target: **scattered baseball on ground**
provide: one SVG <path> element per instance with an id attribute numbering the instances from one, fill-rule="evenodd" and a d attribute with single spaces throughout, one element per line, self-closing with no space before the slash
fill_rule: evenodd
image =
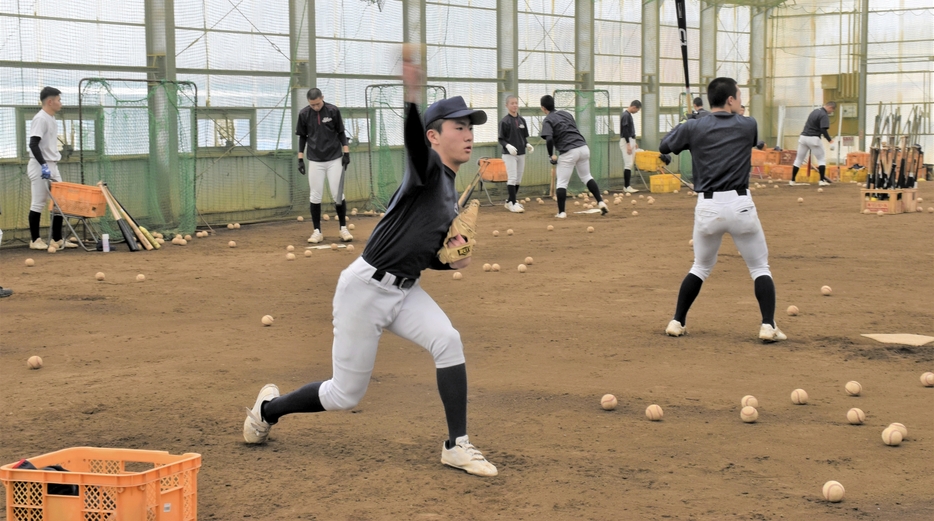
<path id="1" fill-rule="evenodd" d="M 587 232 L 589 233 L 593 233 L 594 232 L 594 228 L 592 226 L 588 226 L 587 228 Z"/>
<path id="2" fill-rule="evenodd" d="M 862 389 L 861 384 L 855 381 L 850 381 L 846 383 L 845 388 L 847 395 L 854 396 L 859 396 Z"/>
<path id="3" fill-rule="evenodd" d="M 236 246 L 236 242 L 234 241 L 230 241 L 229 240 L 228 245 L 231 248 L 235 248 Z"/>
<path id="4" fill-rule="evenodd" d="M 881 210 L 877 211 L 877 216 L 881 216 L 880 217 L 885 215 L 885 212 Z"/>
<path id="5" fill-rule="evenodd" d="M 918 197 L 917 200 L 917 202 L 923 202 L 924 199 L 920 197 Z"/>
<path id="6" fill-rule="evenodd" d="M 858 408 L 851 408 L 847 413 L 846 417 L 849 423 L 853 425 L 859 425 L 864 422 L 866 417 L 864 412 Z"/>
<path id="7" fill-rule="evenodd" d="M 574 204 L 576 206 L 580 206 L 580 202 L 579 201 L 575 201 Z"/>
<path id="8" fill-rule="evenodd" d="M 512 236 L 514 233 L 515 232 L 511 229 L 507 229 L 507 234 L 508 236 Z"/>
<path id="9" fill-rule="evenodd" d="M 926 387 L 934 387 L 934 372 L 926 372 L 921 375 L 920 380 L 922 384 Z"/>
<path id="10" fill-rule="evenodd" d="M 605 410 L 613 410 L 617 407 L 618 403 L 617 399 L 614 395 L 610 394 L 605 394 L 601 399 L 601 407 Z"/>
<path id="11" fill-rule="evenodd" d="M 163 245 L 165 243 L 164 239 L 160 238 L 156 238 L 155 240 L 156 240 L 158 244 Z"/>
<path id="12" fill-rule="evenodd" d="M 266 315 L 262 317 L 261 321 L 264 326 L 268 326 L 272 325 L 274 321 L 273 317 L 269 315 Z"/>
<path id="13" fill-rule="evenodd" d="M 625 193 L 626 198 L 627 197 L 631 197 L 631 193 L 627 193 L 629 192 Z"/>
<path id="14" fill-rule="evenodd" d="M 748 423 L 754 423 L 758 417 L 758 413 L 756 408 L 752 406 L 744 406 L 741 411 L 741 418 L 743 422 Z"/>
<path id="15" fill-rule="evenodd" d="M 821 287 L 821 291 L 822 295 L 826 296 L 830 296 L 832 293 L 832 288 L 826 285 Z"/>
<path id="16" fill-rule="evenodd" d="M 488 272 L 491 271 L 492 267 L 491 264 L 487 263 L 485 263 L 482 267 L 482 268 L 484 272 Z"/>
<path id="17" fill-rule="evenodd" d="M 241 226 L 240 223 L 234 223 L 233 227 L 235 228 L 233 229 L 240 229 Z"/>
<path id="18" fill-rule="evenodd" d="M 31 369 L 38 369 L 42 367 L 43 363 L 42 358 L 38 356 L 34 355 L 27 360 L 27 366 Z"/>
<path id="19" fill-rule="evenodd" d="M 846 491 L 841 483 L 832 480 L 825 483 L 822 488 L 822 494 L 825 500 L 835 503 L 842 501 Z"/>
<path id="20" fill-rule="evenodd" d="M 494 237 L 498 237 L 499 236 L 499 232 L 498 230 L 494 230 L 492 233 Z"/>
<path id="21" fill-rule="evenodd" d="M 758 400 L 754 396 L 750 395 L 745 395 L 741 400 L 741 406 L 744 407 L 750 406 L 755 408 L 759 406 Z"/>
<path id="22" fill-rule="evenodd" d="M 918 206 L 917 208 L 916 206 L 916 212 L 923 212 L 924 210 L 922 206 Z"/>
<path id="23" fill-rule="evenodd" d="M 777 185 L 775 185 L 774 188 L 777 189 L 780 187 Z"/>
<path id="24" fill-rule="evenodd" d="M 324 221 L 328 221 L 330 220 L 330 216 L 327 214 L 323 214 L 322 216 L 322 220 Z"/>
<path id="25" fill-rule="evenodd" d="M 547 227 L 547 231 L 552 231 L 554 230 L 554 226 L 552 225 L 548 225 Z"/>
<path id="26" fill-rule="evenodd" d="M 27 267 L 32 267 L 35 265 L 35 261 L 31 258 L 27 258 L 25 261 L 26 268 Z"/>
<path id="27" fill-rule="evenodd" d="M 678 188 L 677 190 L 676 188 L 673 192 L 674 194 L 678 194 L 679 192 Z"/>
<path id="28" fill-rule="evenodd" d="M 867 209 L 864 209 L 862 213 L 867 215 L 870 214 L 871 214 L 871 210 Z"/>
<path id="29" fill-rule="evenodd" d="M 57 250 L 55 246 L 49 246 L 47 250 L 48 253 L 52 254 L 57 252 Z"/>
<path id="30" fill-rule="evenodd" d="M 185 235 L 183 238 L 187 241 L 188 241 L 192 240 L 192 236 L 190 235 Z"/>
<path id="31" fill-rule="evenodd" d="M 928 207 L 927 211 L 929 212 L 927 213 L 934 213 L 934 207 Z"/>
<path id="32" fill-rule="evenodd" d="M 907 439 L 907 429 L 903 424 L 899 423 L 891 423 L 888 427 L 896 430 L 899 431 L 901 435 L 903 440 Z"/>
<path id="33" fill-rule="evenodd" d="M 540 204 L 544 204 L 544 201 L 540 198 L 536 201 Z"/>
<path id="34" fill-rule="evenodd" d="M 648 406 L 645 412 L 647 418 L 653 421 L 657 421 L 661 420 L 663 416 L 663 412 L 661 407 L 657 404 L 653 404 Z"/>
<path id="35" fill-rule="evenodd" d="M 527 266 L 524 264 L 519 264 L 517 270 L 521 273 L 525 273 L 527 270 Z"/>
<path id="36" fill-rule="evenodd" d="M 795 389 L 791 394 L 791 399 L 794 404 L 799 405 L 805 405 L 808 400 L 808 396 L 806 392 L 802 389 Z"/>
<path id="37" fill-rule="evenodd" d="M 296 257 L 295 257 L 294 253 L 287 253 L 286 258 L 289 261 L 295 260 Z"/>
<path id="38" fill-rule="evenodd" d="M 454 280 L 458 280 L 462 279 L 462 274 L 459 272 L 454 272 L 453 274 L 453 278 Z"/>
<path id="39" fill-rule="evenodd" d="M 637 216 L 639 215 L 638 211 L 633 210 L 635 211 L 632 212 L 632 216 Z"/>
<path id="40" fill-rule="evenodd" d="M 338 250 L 338 245 L 335 243 L 331 243 L 330 246 L 331 250 L 334 251 Z"/>
<path id="41" fill-rule="evenodd" d="M 297 221 L 302 222 L 304 220 L 303 216 L 300 215 L 297 217 Z"/>
<path id="42" fill-rule="evenodd" d="M 639 199 L 644 199 L 644 195 L 640 194 L 639 197 Z"/>
<path id="43" fill-rule="evenodd" d="M 890 426 L 883 430 L 882 435 L 882 439 L 885 444 L 889 446 L 898 446 L 902 442 L 903 438 L 902 434 L 899 430 Z"/>
<path id="44" fill-rule="evenodd" d="M 531 257 L 526 257 L 525 260 L 524 259 L 526 265 L 532 265 L 533 263 L 533 258 Z"/>
<path id="45" fill-rule="evenodd" d="M 787 308 L 787 314 L 790 316 L 797 316 L 799 312 L 799 310 L 797 306 L 792 305 Z"/>
<path id="46" fill-rule="evenodd" d="M 288 245 L 286 249 L 287 249 L 287 252 L 293 252 L 294 250 L 295 249 L 293 245 Z"/>
<path id="47" fill-rule="evenodd" d="M 804 201 L 804 199 L 799 197 L 797 200 L 798 203 L 803 203 Z"/>
<path id="48" fill-rule="evenodd" d="M 633 199 L 632 198 L 631 203 L 632 205 L 636 205 L 637 204 L 637 200 Z"/>
<path id="49" fill-rule="evenodd" d="M 691 239 L 688 244 L 692 247 L 693 245 L 693 239 Z"/>
<path id="50" fill-rule="evenodd" d="M 655 200 L 653 199 L 648 199 L 647 202 L 647 204 L 652 205 L 654 205 Z"/>
<path id="51" fill-rule="evenodd" d="M 607 195 L 609 194 L 608 190 L 604 190 L 603 193 L 603 195 Z"/>
<path id="52" fill-rule="evenodd" d="M 353 224 L 348 224 L 348 230 L 353 230 L 355 229 L 355 225 Z"/>
<path id="53" fill-rule="evenodd" d="M 305 250 L 304 252 L 304 256 L 307 257 L 313 256 L 312 255 L 312 251 L 310 250 Z"/>
<path id="54" fill-rule="evenodd" d="M 142 282 L 146 280 L 146 278 L 144 274 L 139 274 L 135 277 L 138 282 Z"/>
<path id="55" fill-rule="evenodd" d="M 823 188 L 818 188 L 817 192 L 820 193 L 824 192 L 823 191 Z"/>
<path id="56" fill-rule="evenodd" d="M 234 229 L 234 225 L 232 223 L 228 223 L 227 226 L 227 228 L 231 230 Z"/>
<path id="57" fill-rule="evenodd" d="M 499 272 L 500 270 L 500 265 L 495 263 L 493 265 L 492 263 L 491 270 L 494 272 Z"/>
<path id="58" fill-rule="evenodd" d="M 346 248 L 348 252 L 354 252 L 355 248 L 352 244 L 348 245 L 347 246 Z"/>

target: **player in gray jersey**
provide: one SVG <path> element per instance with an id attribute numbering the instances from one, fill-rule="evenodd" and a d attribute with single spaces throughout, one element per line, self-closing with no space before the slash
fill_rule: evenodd
<path id="1" fill-rule="evenodd" d="M 64 240 L 62 232 L 63 218 L 60 214 L 52 218 L 52 243 L 48 246 L 40 236 L 40 227 L 41 213 L 45 209 L 49 196 L 48 183 L 63 181 L 57 166 L 62 157 L 58 147 L 58 129 L 54 116 L 62 109 L 61 92 L 54 87 L 44 87 L 40 93 L 41 108 L 30 122 L 28 147 L 30 158 L 27 167 L 27 174 L 31 184 L 31 201 L 28 219 L 31 237 L 30 249 L 45 250 L 54 245 L 55 249 L 68 248 L 77 248 L 76 244 Z"/>
<path id="2" fill-rule="evenodd" d="M 825 177 L 826 167 L 825 152 L 820 139 L 822 135 L 832 146 L 833 140 L 828 131 L 830 126 L 829 117 L 835 111 L 836 103 L 831 101 L 826 103 L 821 107 L 812 111 L 807 118 L 804 128 L 799 138 L 798 148 L 793 167 L 790 185 L 794 186 L 796 177 L 800 167 L 809 152 L 817 162 L 820 176 L 819 186 L 827 186 L 831 184 Z"/>
<path id="3" fill-rule="evenodd" d="M 280 397 L 277 385 L 267 384 L 262 388 L 244 423 L 243 433 L 246 443 L 258 444 L 266 441 L 271 427 L 287 414 L 352 409 L 364 397 L 373 370 L 379 341 L 384 329 L 426 348 L 434 358 L 437 382 L 447 421 L 449 438 L 443 444 L 441 458 L 443 464 L 480 476 L 496 476 L 498 470 L 470 443 L 467 433 L 467 374 L 461 337 L 444 312 L 419 284 L 419 276 L 424 269 L 461 269 L 470 264 L 470 257 L 444 265 L 437 254 L 458 211 L 455 176 L 460 166 L 470 160 L 473 143 L 473 125 L 486 123 L 486 112 L 469 109 L 461 96 L 438 101 L 427 109 L 423 126 L 416 103 L 420 85 L 424 84 L 422 69 L 411 63 L 411 52 L 405 52 L 403 67 L 406 108 L 404 138 L 408 163 L 401 185 L 391 199 L 385 215 L 375 228 L 362 255 L 343 271 L 339 279 L 333 301 L 332 377 L 328 380 L 311 383 Z M 466 244 L 461 235 L 448 241 L 449 248 Z"/>
<path id="4" fill-rule="evenodd" d="M 774 342 L 788 338 L 777 328 L 774 318 L 776 299 L 775 287 L 768 265 L 768 252 L 764 233 L 748 188 L 751 148 L 757 144 L 757 124 L 755 119 L 737 116 L 742 100 L 736 82 L 731 78 L 716 78 L 708 86 L 707 95 L 712 110 L 710 116 L 687 121 L 673 129 L 661 142 L 659 151 L 665 154 L 691 150 L 695 188 L 698 194 L 693 234 L 694 263 L 681 285 L 674 316 L 666 328 L 666 334 L 677 337 L 686 334 L 686 315 L 715 264 L 723 234 L 729 233 L 746 263 L 751 275 L 762 318 L 758 337 L 764 342 Z"/>
<path id="5" fill-rule="evenodd" d="M 498 141 L 502 149 L 502 159 L 505 165 L 508 177 L 507 181 L 508 197 L 504 208 L 515 213 L 524 213 L 524 206 L 516 200 L 525 168 L 526 154 L 534 151 L 534 147 L 527 142 L 529 135 L 528 126 L 524 118 L 518 114 L 518 97 L 510 94 L 506 99 L 506 105 L 508 114 L 500 121 Z"/>

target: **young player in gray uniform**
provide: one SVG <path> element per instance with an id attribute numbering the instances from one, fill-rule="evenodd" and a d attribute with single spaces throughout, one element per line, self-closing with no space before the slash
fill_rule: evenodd
<path id="1" fill-rule="evenodd" d="M 507 182 L 508 198 L 504 207 L 514 213 L 524 213 L 524 207 L 516 200 L 525 167 L 526 152 L 530 153 L 534 151 L 534 147 L 527 142 L 529 135 L 527 124 L 523 117 L 518 114 L 518 97 L 510 94 L 506 99 L 506 106 L 509 113 L 500 121 L 498 142 L 502 148 L 502 156 L 507 172 L 508 178 Z"/>
<path id="2" fill-rule="evenodd" d="M 741 94 L 733 78 L 716 78 L 709 84 L 707 93 L 712 111 L 710 116 L 687 121 L 673 129 L 662 141 L 659 148 L 663 154 L 691 150 L 694 176 L 694 187 L 698 195 L 693 233 L 694 263 L 681 285 L 674 317 L 667 326 L 666 334 L 677 337 L 686 334 L 686 315 L 715 264 L 723 234 L 729 233 L 746 263 L 751 275 L 762 318 L 758 337 L 766 343 L 787 339 L 774 322 L 776 294 L 768 263 L 768 252 L 765 237 L 753 202 L 748 190 L 750 151 L 757 143 L 757 124 L 754 118 L 739 117 L 737 113 L 741 104 Z"/>
<path id="3" fill-rule="evenodd" d="M 296 131 L 299 138 L 298 169 L 302 176 L 306 174 L 304 159 L 306 155 L 309 162 L 310 209 L 314 230 L 307 242 L 312 243 L 320 243 L 325 239 L 321 231 L 321 204 L 326 177 L 339 221 L 339 234 L 343 242 L 351 242 L 353 238 L 346 226 L 346 203 L 344 199 L 344 173 L 350 162 L 349 146 L 340 111 L 337 107 L 324 101 L 321 89 L 311 88 L 307 93 L 309 106 L 300 110 Z"/>
<path id="4" fill-rule="evenodd" d="M 694 111 L 686 117 L 689 119 L 700 119 L 711 114 L 711 113 L 703 108 L 703 99 L 700 97 L 696 97 L 693 101 Z"/>
<path id="5" fill-rule="evenodd" d="M 423 126 L 415 103 L 419 85 L 423 84 L 421 70 L 407 60 L 403 64 L 403 76 L 406 87 L 406 116 L 404 136 L 408 165 L 401 185 L 392 198 L 385 215 L 375 228 L 362 255 L 343 271 L 339 279 L 333 302 L 334 339 L 332 349 L 333 376 L 329 380 L 308 384 L 282 397 L 274 384 L 264 385 L 245 420 L 243 434 L 247 443 L 264 443 L 272 426 L 287 414 L 351 409 L 362 399 L 368 387 L 382 331 L 388 330 L 425 348 L 434 358 L 438 387 L 447 420 L 449 437 L 442 447 L 441 463 L 481 476 L 495 476 L 497 471 L 470 442 L 467 433 L 467 375 L 461 338 L 443 311 L 421 287 L 418 279 L 424 269 L 462 269 L 470 263 L 469 257 L 448 265 L 440 262 L 437 253 L 458 210 L 455 176 L 459 167 L 470 159 L 473 143 L 473 125 L 486 123 L 487 117 L 483 111 L 469 109 L 461 96 L 438 101 L 427 109 Z M 448 241 L 448 246 L 464 245 L 463 236 Z"/>
<path id="6" fill-rule="evenodd" d="M 826 103 L 820 108 L 814 110 L 809 114 L 802 132 L 799 138 L 797 154 L 793 166 L 790 185 L 794 186 L 797 174 L 809 151 L 818 164 L 818 168 L 820 176 L 819 186 L 826 186 L 831 184 L 825 175 L 826 168 L 825 153 L 820 137 L 824 136 L 832 146 L 833 140 L 828 131 L 830 126 L 829 117 L 835 111 L 836 103 L 831 101 Z"/>
<path id="7" fill-rule="evenodd" d="M 622 111 L 620 122 L 620 139 L 619 146 L 624 159 L 624 192 L 631 193 L 635 193 L 639 191 L 631 187 L 631 172 L 634 162 L 634 155 L 638 147 L 634 123 L 632 115 L 638 113 L 641 108 L 641 102 L 638 100 L 633 100 L 628 108 Z"/>
<path id="8" fill-rule="evenodd" d="M 541 136 L 545 141 L 551 164 L 556 166 L 556 195 L 558 206 L 558 212 L 555 217 L 563 219 L 567 217 L 565 210 L 567 194 L 567 188 L 572 172 L 576 169 L 579 178 L 593 195 L 603 215 L 609 212 L 607 206 L 603 200 L 598 185 L 590 173 L 590 150 L 585 140 L 578 130 L 573 116 L 568 112 L 555 110 L 553 96 L 546 95 L 541 98 L 541 109 L 546 115 L 542 125 Z M 560 153 L 560 157 L 554 154 L 556 150 Z"/>
<path id="9" fill-rule="evenodd" d="M 56 164 L 61 160 L 61 154 L 58 148 L 58 135 L 57 124 L 54 117 L 62 108 L 60 91 L 52 87 L 44 87 L 39 94 L 42 107 L 31 120 L 29 132 L 29 151 L 30 159 L 27 166 L 27 174 L 31 184 L 31 201 L 28 219 L 31 236 L 30 249 L 45 250 L 50 247 L 40 238 L 40 226 L 41 214 L 49 199 L 48 184 L 51 180 L 57 182 L 63 181 Z M 77 248 L 76 244 L 64 240 L 62 232 L 63 217 L 59 215 L 52 218 L 52 245 L 58 249 L 65 248 Z"/>

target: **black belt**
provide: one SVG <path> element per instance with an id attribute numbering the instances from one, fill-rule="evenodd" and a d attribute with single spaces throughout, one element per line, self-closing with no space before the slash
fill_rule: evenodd
<path id="1" fill-rule="evenodd" d="M 399 277 L 394 275 L 395 279 L 392 284 L 392 285 L 401 289 L 408 289 L 412 287 L 417 282 L 418 278 L 407 278 Z M 378 270 L 374 272 L 372 278 L 378 281 L 382 281 L 387 272 L 384 270 Z"/>
<path id="2" fill-rule="evenodd" d="M 739 196 L 743 196 L 747 195 L 747 188 L 739 188 L 734 190 L 714 191 L 708 191 L 702 192 L 704 199 L 713 199 L 714 193 L 721 192 L 728 192 L 735 191 Z"/>

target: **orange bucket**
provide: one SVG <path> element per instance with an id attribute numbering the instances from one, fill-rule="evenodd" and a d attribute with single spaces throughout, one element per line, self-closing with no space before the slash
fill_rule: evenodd
<path id="1" fill-rule="evenodd" d="M 498 158 L 481 158 L 478 163 L 479 165 L 479 172 L 482 180 L 489 182 L 508 182 L 508 176 L 504 161 Z"/>

